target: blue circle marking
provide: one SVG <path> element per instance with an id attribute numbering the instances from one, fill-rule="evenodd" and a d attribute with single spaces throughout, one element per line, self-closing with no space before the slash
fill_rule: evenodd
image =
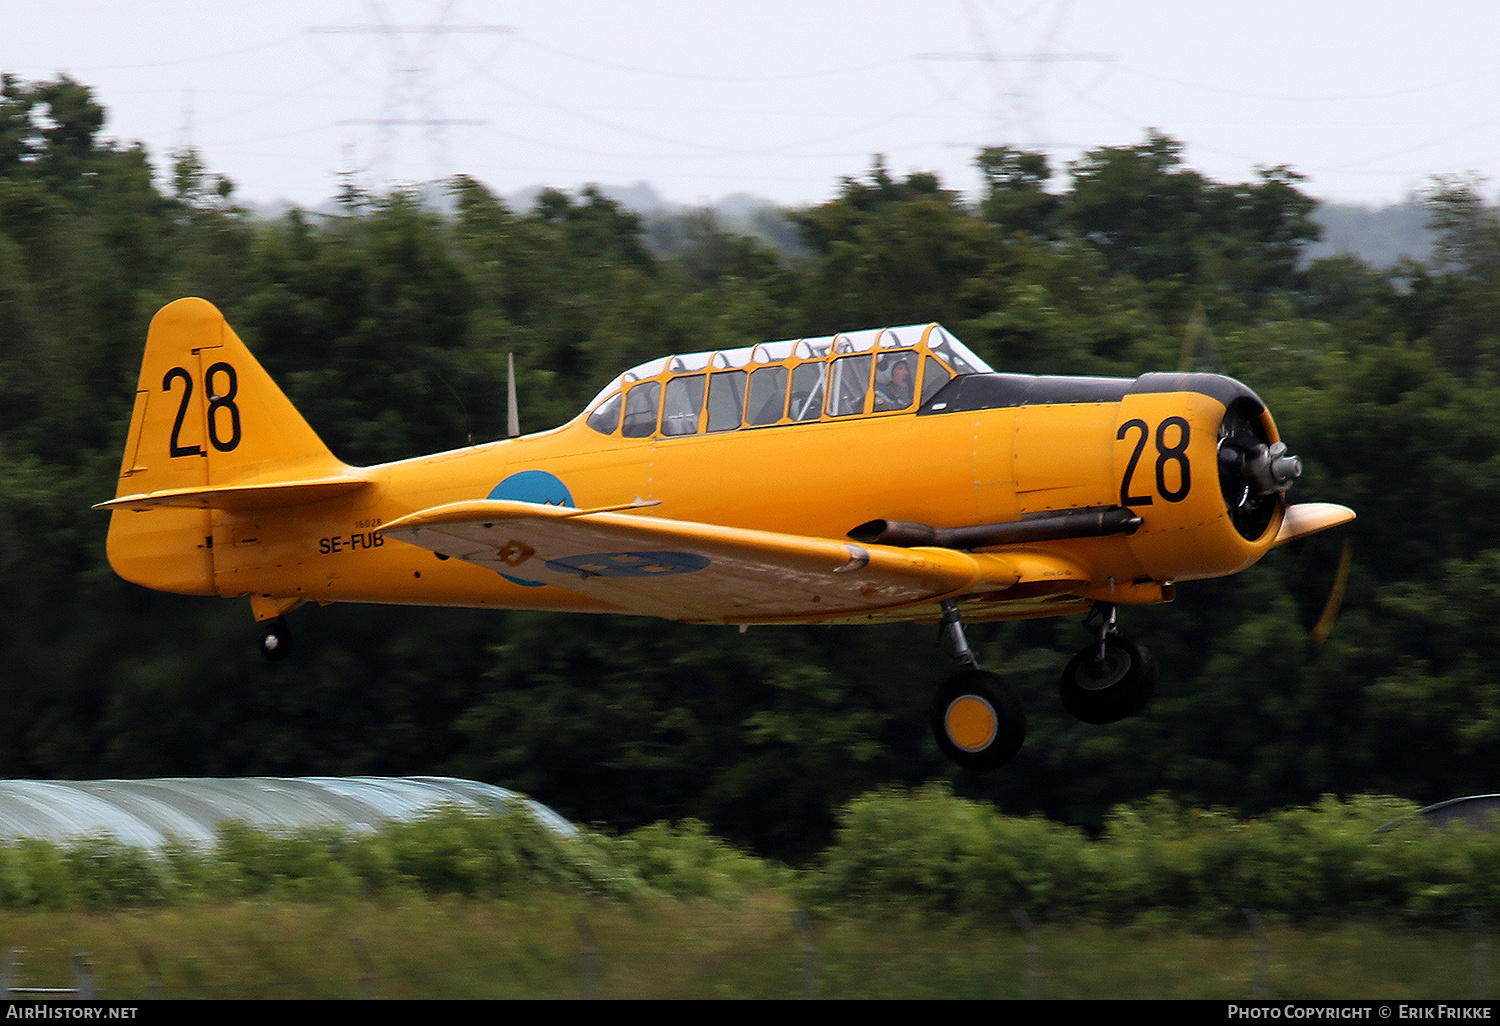
<path id="1" fill-rule="evenodd" d="M 566 485 L 557 477 L 549 472 L 538 470 L 527 470 L 510 475 L 495 486 L 486 498 L 493 500 L 509 500 L 573 508 L 575 503 Z M 501 576 L 515 584 L 528 587 L 544 586 L 545 582 L 527 580 L 501 572 Z"/>
<path id="2" fill-rule="evenodd" d="M 509 476 L 494 487 L 486 498 L 529 502 L 541 504 L 573 507 L 575 503 L 565 484 L 557 477 L 549 472 L 538 470 L 527 470 Z"/>

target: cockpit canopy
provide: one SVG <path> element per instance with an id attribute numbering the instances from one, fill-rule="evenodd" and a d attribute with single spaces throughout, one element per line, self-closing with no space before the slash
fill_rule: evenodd
<path id="1" fill-rule="evenodd" d="M 991 368 L 938 324 L 861 330 L 829 336 L 763 343 L 749 347 L 660 358 L 629 369 L 604 388 L 589 406 L 585 423 L 602 434 L 635 438 L 687 435 L 911 411 L 926 401 L 956 375 L 991 372 Z"/>

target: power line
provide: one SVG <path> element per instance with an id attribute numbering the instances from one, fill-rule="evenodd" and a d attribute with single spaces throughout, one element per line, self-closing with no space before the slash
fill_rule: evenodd
<path id="1" fill-rule="evenodd" d="M 1107 63 L 1116 60 L 1113 54 L 1094 52 L 1061 52 L 1054 49 L 1071 7 L 1071 0 L 1063 0 L 1052 5 L 1051 20 L 1038 35 L 1034 50 L 1002 52 L 991 41 L 991 33 L 973 1 L 965 5 L 972 31 L 979 46 L 978 51 L 929 53 L 918 55 L 921 59 L 980 63 L 988 67 L 992 105 L 986 145 L 1013 145 L 1030 150 L 1050 150 L 1064 145 L 1050 139 L 1042 102 L 1046 74 L 1052 65 L 1067 63 Z M 1009 34 L 1023 34 L 1034 30 L 1029 16 L 1048 4 L 1036 4 L 1025 14 L 1017 16 L 1002 10 L 1000 14 L 1008 24 L 1002 28 Z"/>
<path id="2" fill-rule="evenodd" d="M 442 112 L 439 88 L 434 79 L 435 66 L 446 39 L 452 36 L 507 35 L 516 32 L 513 27 L 488 24 L 448 24 L 454 0 L 447 0 L 427 25 L 397 24 L 388 19 L 381 3 L 369 0 L 368 6 L 374 20 L 364 24 L 321 26 L 308 29 L 311 34 L 370 35 L 384 40 L 389 61 L 379 111 L 375 116 L 339 120 L 338 124 L 346 126 L 369 126 L 377 130 L 366 170 L 383 184 L 389 185 L 398 162 L 400 136 L 403 129 L 424 129 L 432 180 L 446 177 L 453 171 L 447 133 L 451 127 L 482 127 L 489 123 L 483 119 L 445 117 Z"/>

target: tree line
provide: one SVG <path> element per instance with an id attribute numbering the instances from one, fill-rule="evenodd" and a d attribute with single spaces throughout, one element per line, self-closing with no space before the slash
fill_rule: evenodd
<path id="1" fill-rule="evenodd" d="M 1292 168 L 1262 168 L 1249 183 L 1216 183 L 1184 163 L 1181 143 L 1154 132 L 1137 145 L 1097 148 L 1061 170 L 1040 154 L 999 147 L 979 153 L 984 193 L 972 204 L 928 172 L 896 173 L 880 160 L 836 183 L 828 203 L 784 212 L 799 245 L 779 248 L 726 230 L 706 211 L 650 225 L 595 190 L 544 192 L 528 210 L 512 210 L 477 178 L 455 178 L 441 207 L 410 193 L 342 192 L 331 212 L 255 217 L 193 151 L 177 153 L 160 181 L 145 148 L 104 137 L 105 109 L 84 84 L 0 79 L 0 654 L 0 775 L 61 778 L 274 774 L 456 774 L 516 788 L 581 821 L 619 828 L 695 816 L 721 836 L 788 859 L 826 847 L 840 804 L 875 787 L 952 777 L 958 794 L 1095 828 L 1108 808 L 1158 792 L 1253 813 L 1333 794 L 1387 793 L 1422 802 L 1493 789 L 1500 714 L 1492 653 L 1500 636 L 1500 552 L 1491 523 L 1500 502 L 1500 218 L 1477 179 L 1436 180 L 1424 197 L 1437 242 L 1431 260 L 1376 270 L 1349 256 L 1306 261 L 1315 205 Z M 1306 470 L 1294 498 L 1345 502 L 1361 515 L 1347 530 L 1287 547 L 1236 578 L 1181 586 L 1175 604 L 1128 611 L 1130 631 L 1159 656 L 1163 681 L 1147 714 L 1106 728 L 1074 723 L 1056 703 L 1055 677 L 1085 636 L 1073 620 L 975 626 L 970 635 L 984 663 L 1009 675 L 1028 703 L 1032 736 L 1020 758 L 996 774 L 960 775 L 939 756 L 926 732 L 926 700 L 948 668 L 929 626 L 728 630 L 621 617 L 338 606 L 297 611 L 298 656 L 280 665 L 260 661 L 245 604 L 153 594 L 115 579 L 104 557 L 105 516 L 88 508 L 113 494 L 147 322 L 160 305 L 189 294 L 214 301 L 336 454 L 355 465 L 401 458 L 503 436 L 506 353 L 514 353 L 528 431 L 565 422 L 617 372 L 651 357 L 888 324 L 938 321 L 1002 371 L 1128 375 L 1193 363 L 1239 377 L 1261 394 Z M 1324 644 L 1313 643 L 1347 540 L 1351 557 L 1337 625 Z"/>

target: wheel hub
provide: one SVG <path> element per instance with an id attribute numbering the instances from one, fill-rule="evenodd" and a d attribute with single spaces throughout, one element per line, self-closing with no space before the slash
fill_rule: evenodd
<path id="1" fill-rule="evenodd" d="M 944 718 L 946 733 L 955 746 L 972 753 L 982 751 L 994 741 L 998 731 L 998 716 L 993 706 L 981 696 L 968 694 L 959 696 L 949 703 Z"/>
<path id="2" fill-rule="evenodd" d="M 1116 647 L 1106 647 L 1101 657 L 1090 660 L 1085 660 L 1078 666 L 1075 679 L 1078 686 L 1087 691 L 1102 691 L 1120 682 L 1128 673 L 1131 667 L 1131 659 L 1130 654 Z"/>

